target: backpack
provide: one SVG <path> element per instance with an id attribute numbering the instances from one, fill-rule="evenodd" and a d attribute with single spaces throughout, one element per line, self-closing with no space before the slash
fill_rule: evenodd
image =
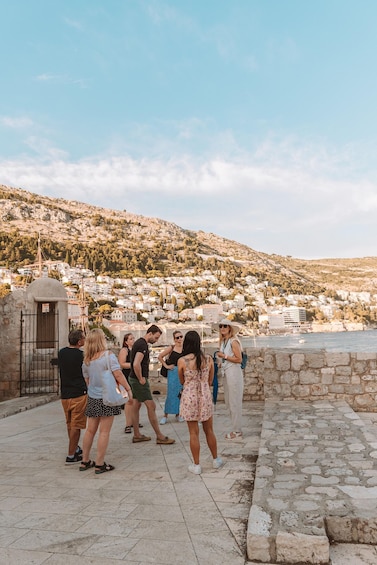
<path id="1" fill-rule="evenodd" d="M 245 369 L 247 364 L 247 361 L 248 357 L 246 353 L 242 351 L 242 355 L 241 366 L 240 364 L 241 368 L 241 369 Z"/>
<path id="2" fill-rule="evenodd" d="M 242 345 L 238 338 L 235 338 L 236 340 L 240 345 L 241 349 L 241 353 L 242 357 L 240 366 L 243 371 L 246 368 L 248 357 L 246 353 L 242 350 Z"/>

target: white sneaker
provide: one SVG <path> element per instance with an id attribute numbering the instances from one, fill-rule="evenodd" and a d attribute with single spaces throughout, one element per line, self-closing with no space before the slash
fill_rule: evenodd
<path id="1" fill-rule="evenodd" d="M 159 421 L 160 425 L 165 425 L 167 422 L 167 417 L 163 416 L 165 417 L 161 418 L 160 423 Z"/>
<path id="2" fill-rule="evenodd" d="M 185 422 L 184 418 L 183 418 L 180 416 L 176 416 L 177 423 L 178 422 L 180 423 Z"/>
<path id="3" fill-rule="evenodd" d="M 192 464 L 191 463 L 188 467 L 188 470 L 192 473 L 198 475 L 200 475 L 202 471 L 200 465 Z"/>
<path id="4" fill-rule="evenodd" d="M 213 467 L 214 469 L 218 469 L 223 466 L 224 463 L 220 456 L 215 459 L 213 459 Z"/>

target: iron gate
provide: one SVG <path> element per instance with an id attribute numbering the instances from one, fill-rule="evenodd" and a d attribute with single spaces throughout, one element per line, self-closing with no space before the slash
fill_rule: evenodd
<path id="1" fill-rule="evenodd" d="M 58 327 L 58 313 L 55 309 L 54 302 L 49 304 L 38 304 L 38 309 L 37 313 L 27 313 L 21 312 L 21 345 L 20 349 L 21 353 L 20 364 L 20 395 L 23 396 L 34 394 L 59 393 L 59 377 L 57 363 L 57 357 L 59 344 Z"/>

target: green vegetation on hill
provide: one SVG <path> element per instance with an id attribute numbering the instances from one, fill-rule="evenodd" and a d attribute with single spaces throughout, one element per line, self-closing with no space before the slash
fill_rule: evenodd
<path id="1" fill-rule="evenodd" d="M 2 220 L 0 235 L 0 264 L 16 270 L 19 266 L 36 262 L 38 233 L 41 234 L 43 254 L 46 259 L 63 261 L 72 266 L 80 265 L 99 274 L 127 277 L 136 276 L 165 276 L 182 274 L 188 269 L 197 274 L 208 269 L 223 283 L 230 288 L 245 284 L 245 276 L 253 276 L 256 282 L 268 283 L 264 294 L 278 297 L 287 294 L 317 295 L 327 290 L 347 290 L 377 292 L 377 258 L 349 259 L 333 259 L 309 261 L 260 253 L 246 246 L 210 233 L 185 230 L 174 224 L 155 218 L 149 218 L 123 211 L 112 210 L 72 201 L 38 195 L 19 189 L 0 185 L 0 216 Z"/>

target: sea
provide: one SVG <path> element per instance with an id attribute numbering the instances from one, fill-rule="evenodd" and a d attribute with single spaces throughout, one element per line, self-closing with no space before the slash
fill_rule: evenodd
<path id="1" fill-rule="evenodd" d="M 352 331 L 325 333 L 301 333 L 277 336 L 278 335 L 247 337 L 242 337 L 242 343 L 244 348 L 249 347 L 277 349 L 319 350 L 335 352 L 377 352 L 377 330 L 367 330 L 363 331 Z"/>

